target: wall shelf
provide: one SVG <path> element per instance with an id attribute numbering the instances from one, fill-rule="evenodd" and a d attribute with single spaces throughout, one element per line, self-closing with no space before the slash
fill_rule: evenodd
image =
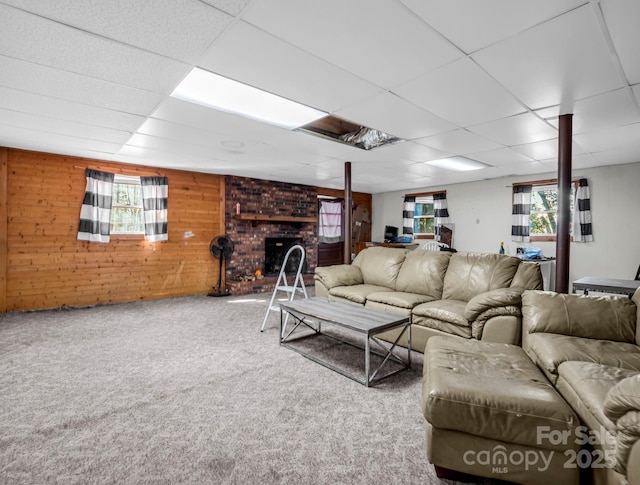
<path id="1" fill-rule="evenodd" d="M 237 220 L 253 221 L 278 222 L 310 223 L 317 223 L 317 217 L 297 216 L 275 215 L 271 215 L 247 213 L 242 213 L 240 214 L 235 214 L 234 217 Z"/>

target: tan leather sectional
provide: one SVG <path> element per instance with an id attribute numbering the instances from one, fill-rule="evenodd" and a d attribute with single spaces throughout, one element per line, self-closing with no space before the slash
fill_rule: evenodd
<path id="1" fill-rule="evenodd" d="M 521 336 L 521 295 L 525 289 L 542 289 L 542 276 L 538 265 L 514 257 L 496 254 L 458 253 L 379 247 L 370 247 L 361 251 L 350 265 L 338 265 L 315 268 L 315 282 L 316 296 L 326 296 L 330 299 L 345 301 L 388 312 L 411 316 L 412 349 L 423 352 L 428 338 L 437 335 L 454 335 L 465 338 L 519 344 Z M 386 340 L 396 340 L 392 331 L 386 336 Z M 406 339 L 399 343 L 406 346 Z"/>
<path id="2" fill-rule="evenodd" d="M 615 296 L 581 296 L 539 291 L 525 291 L 522 296 L 523 332 L 523 347 L 441 337 L 429 340 L 425 355 L 423 386 L 423 406 L 429 461 L 438 467 L 525 484 L 561 483 L 566 484 L 591 483 L 606 485 L 623 484 L 640 484 L 640 345 L 640 290 L 631 298 Z"/>

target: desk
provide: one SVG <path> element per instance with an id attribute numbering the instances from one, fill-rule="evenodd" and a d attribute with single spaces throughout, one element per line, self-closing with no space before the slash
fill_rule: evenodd
<path id="1" fill-rule="evenodd" d="M 573 282 L 573 293 L 575 293 L 579 290 L 582 290 L 586 296 L 589 291 L 618 294 L 632 296 L 635 291 L 640 287 L 640 280 L 634 280 L 612 279 L 593 277 L 584 277 Z"/>

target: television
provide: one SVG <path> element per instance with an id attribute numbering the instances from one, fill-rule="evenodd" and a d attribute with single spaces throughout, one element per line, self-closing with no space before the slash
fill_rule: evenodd
<path id="1" fill-rule="evenodd" d="M 385 225 L 384 236 L 384 241 L 387 242 L 391 242 L 395 241 L 395 240 L 398 235 L 398 228 L 394 226 L 391 226 L 387 225 L 386 227 Z"/>

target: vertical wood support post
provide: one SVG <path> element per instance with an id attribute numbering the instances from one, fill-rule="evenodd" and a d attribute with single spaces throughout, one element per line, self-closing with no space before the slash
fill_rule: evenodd
<path id="1" fill-rule="evenodd" d="M 213 230 L 213 234 L 228 234 L 227 221 L 226 187 L 227 176 L 221 176 L 219 183 L 219 205 L 220 211 L 218 223 L 218 228 Z M 221 289 L 218 291 L 226 291 L 227 285 L 226 264 L 224 264 L 224 272 L 221 277 Z M 213 281 L 217 281 L 217 277 L 216 279 Z"/>
<path id="2" fill-rule="evenodd" d="M 555 292 L 568 294 L 569 284 L 570 240 L 570 206 L 571 182 L 572 158 L 572 114 L 559 115 L 558 160 L 558 213 L 556 248 L 556 267 Z"/>
<path id="3" fill-rule="evenodd" d="M 344 201 L 344 252 L 344 264 L 351 264 L 352 244 L 352 210 L 353 204 L 352 193 L 351 162 L 345 162 L 344 171 L 345 176 Z"/>
<path id="4" fill-rule="evenodd" d="M 5 313 L 7 310 L 7 288 L 8 254 L 8 148 L 0 148 L 0 313 Z"/>

